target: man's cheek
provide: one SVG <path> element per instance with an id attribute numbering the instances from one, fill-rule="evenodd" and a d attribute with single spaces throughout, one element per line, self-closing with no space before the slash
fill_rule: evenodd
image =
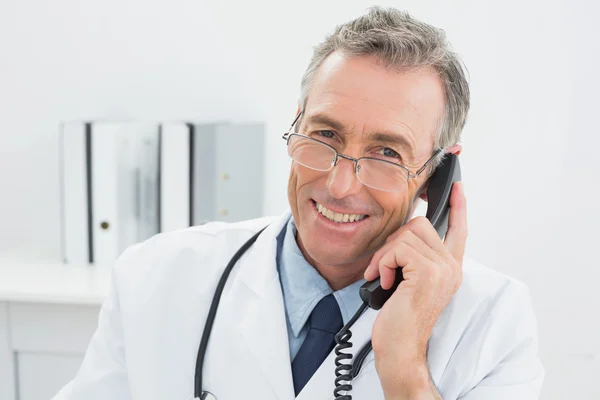
<path id="1" fill-rule="evenodd" d="M 311 184 L 318 178 L 318 174 L 314 171 L 300 165 L 296 164 L 292 169 L 290 176 L 290 186 L 294 188 L 297 196 L 300 196 L 300 192 L 304 191 L 306 185 Z"/>
<path id="2" fill-rule="evenodd" d="M 392 232 L 398 229 L 402 225 L 408 214 L 409 210 L 409 204 L 407 196 L 398 196 L 395 198 L 389 198 L 384 201 L 382 199 L 379 203 L 384 210 L 384 218 L 387 219 L 387 231 Z"/>

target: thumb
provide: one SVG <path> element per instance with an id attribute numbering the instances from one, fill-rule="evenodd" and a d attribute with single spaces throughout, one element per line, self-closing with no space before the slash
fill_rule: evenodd
<path id="1" fill-rule="evenodd" d="M 468 232 L 466 205 L 466 199 L 464 193 L 463 182 L 456 182 L 453 186 L 450 201 L 450 209 L 448 223 L 448 230 L 444 242 L 447 249 L 453 256 L 458 261 L 462 263 L 465 249 Z"/>

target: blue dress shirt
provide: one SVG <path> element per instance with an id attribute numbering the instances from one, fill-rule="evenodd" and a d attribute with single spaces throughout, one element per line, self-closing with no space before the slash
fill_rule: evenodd
<path id="1" fill-rule="evenodd" d="M 277 264 L 285 305 L 290 354 L 290 359 L 293 360 L 304 340 L 308 330 L 306 323 L 315 306 L 325 296 L 332 293 L 337 301 L 342 315 L 344 325 L 349 321 L 359 308 L 362 303 L 359 293 L 359 289 L 366 280 L 363 279 L 335 292 L 330 288 L 326 280 L 307 262 L 297 244 L 296 239 L 297 229 L 292 216 L 277 238 Z"/>

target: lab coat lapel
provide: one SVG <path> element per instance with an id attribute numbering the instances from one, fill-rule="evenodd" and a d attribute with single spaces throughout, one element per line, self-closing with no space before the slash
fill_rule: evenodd
<path id="1" fill-rule="evenodd" d="M 248 351 L 255 363 L 248 368 L 259 368 L 275 394 L 275 398 L 282 400 L 295 399 L 292 380 L 286 317 L 283 297 L 276 264 L 276 237 L 284 227 L 290 216 L 288 212 L 280 219 L 273 222 L 258 238 L 240 267 L 236 290 L 244 291 L 249 294 L 240 299 L 246 312 L 240 320 L 237 329 L 242 338 L 244 346 Z M 261 393 L 260 399 L 270 398 L 267 394 Z M 243 285 L 247 288 L 238 287 Z"/>
<path id="2" fill-rule="evenodd" d="M 335 361 L 336 355 L 334 349 L 325 360 L 310 380 L 296 398 L 298 400 L 327 400 L 334 399 L 335 377 Z M 353 355 L 352 361 L 356 358 L 356 353 L 361 349 L 363 345 L 369 341 L 371 337 L 372 327 L 375 321 L 378 311 L 368 308 L 354 325 L 350 329 L 352 336 L 350 340 L 353 346 L 341 352 Z M 373 357 L 372 351 L 363 363 L 363 368 Z M 345 360 L 341 362 L 345 364 L 349 362 Z"/>

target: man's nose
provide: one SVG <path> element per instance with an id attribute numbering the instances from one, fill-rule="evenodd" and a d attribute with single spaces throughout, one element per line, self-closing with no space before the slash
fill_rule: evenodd
<path id="1" fill-rule="evenodd" d="M 355 161 L 347 159 L 343 157 L 339 157 L 336 164 L 329 173 L 327 184 L 330 195 L 336 199 L 340 199 L 352 194 L 354 194 L 361 190 L 362 184 L 357 178 L 355 172 Z"/>

